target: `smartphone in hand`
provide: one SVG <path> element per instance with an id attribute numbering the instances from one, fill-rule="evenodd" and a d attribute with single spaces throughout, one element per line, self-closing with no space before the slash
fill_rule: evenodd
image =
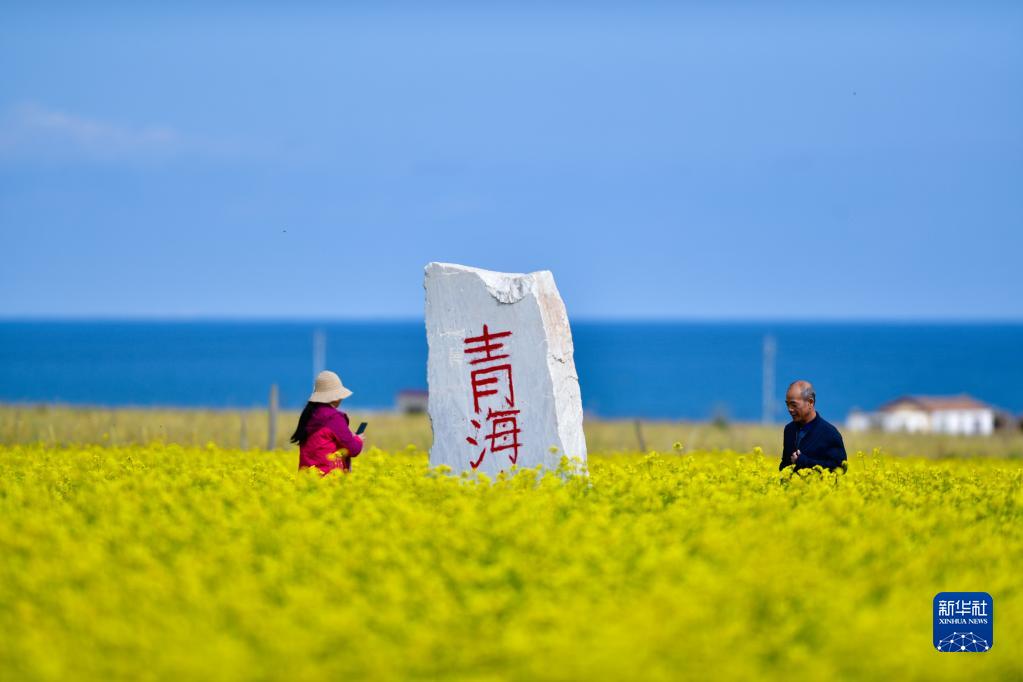
<path id="1" fill-rule="evenodd" d="M 368 423 L 366 422 L 362 422 L 357 428 L 355 432 L 356 435 L 360 435 L 364 433 L 368 425 Z"/>

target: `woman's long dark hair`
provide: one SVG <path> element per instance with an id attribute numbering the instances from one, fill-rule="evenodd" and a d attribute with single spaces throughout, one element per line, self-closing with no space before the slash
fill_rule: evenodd
<path id="1" fill-rule="evenodd" d="M 308 437 L 307 430 L 308 422 L 314 410 L 324 404 L 316 402 L 307 402 L 301 414 L 295 431 L 291 437 L 290 442 L 296 444 L 302 445 Z"/>

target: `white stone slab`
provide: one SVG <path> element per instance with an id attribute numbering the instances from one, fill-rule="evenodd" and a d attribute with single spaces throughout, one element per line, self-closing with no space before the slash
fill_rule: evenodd
<path id="1" fill-rule="evenodd" d="M 447 465 L 456 473 L 476 470 L 492 476 L 513 466 L 556 468 L 563 454 L 586 462 L 579 383 L 573 359 L 574 349 L 566 310 L 550 271 L 512 275 L 446 263 L 431 263 L 425 268 L 426 325 L 429 348 L 428 371 L 429 393 L 428 408 L 434 436 L 429 465 Z"/>

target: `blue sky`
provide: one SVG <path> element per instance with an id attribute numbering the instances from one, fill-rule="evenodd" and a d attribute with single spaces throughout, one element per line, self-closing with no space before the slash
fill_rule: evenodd
<path id="1" fill-rule="evenodd" d="M 673 5 L 478 4 L 288 5 L 149 7 L 4 4 L 0 14 L 0 300 L 1 317 L 413 317 L 423 314 L 422 267 L 433 259 L 508 271 L 553 270 L 572 316 L 591 318 L 1023 319 L 1023 123 L 1023 7 L 1017 3 L 770 3 L 724 3 Z"/>

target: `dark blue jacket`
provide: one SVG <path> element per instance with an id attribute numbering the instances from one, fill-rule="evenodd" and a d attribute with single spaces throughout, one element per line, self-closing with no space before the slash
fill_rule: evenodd
<path id="1" fill-rule="evenodd" d="M 779 470 L 791 465 L 791 454 L 797 450 L 801 451 L 796 463 L 796 469 L 808 468 L 818 465 L 833 470 L 838 467 L 845 468 L 847 457 L 842 437 L 838 430 L 818 413 L 808 425 L 801 439 L 798 435 L 801 424 L 793 421 L 786 425 L 784 431 L 782 457 Z"/>

